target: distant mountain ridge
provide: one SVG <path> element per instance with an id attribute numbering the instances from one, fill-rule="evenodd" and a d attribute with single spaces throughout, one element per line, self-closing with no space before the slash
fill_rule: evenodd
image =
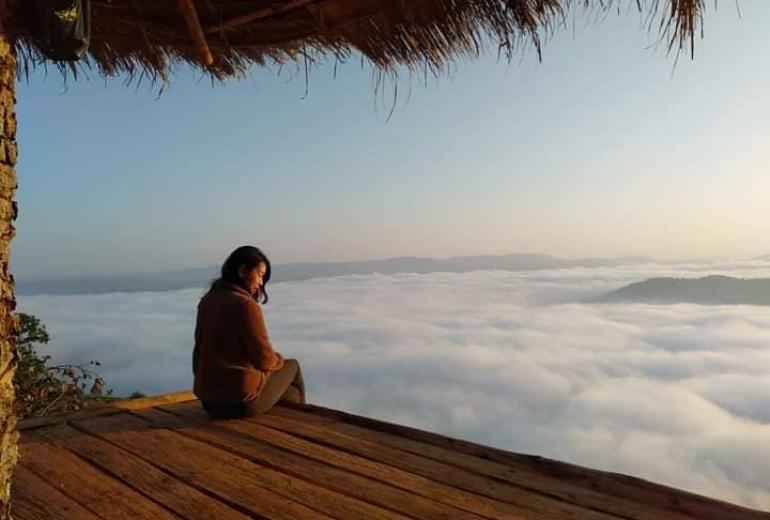
<path id="1" fill-rule="evenodd" d="M 292 281 L 323 277 L 353 275 L 411 273 L 426 274 L 436 272 L 467 272 L 481 270 L 525 271 L 577 267 L 610 267 L 650 263 L 655 261 L 646 257 L 592 258 L 568 260 L 541 254 L 508 254 L 453 257 L 444 259 L 401 257 L 379 260 L 309 263 L 290 263 L 274 266 L 272 282 Z M 50 294 L 96 294 L 114 292 L 168 291 L 207 286 L 218 274 L 219 266 L 208 267 L 147 274 L 99 275 L 80 277 L 37 279 L 18 279 L 16 285 L 17 293 L 21 295 Z"/>
<path id="2" fill-rule="evenodd" d="M 716 305 L 727 304 L 770 305 L 770 279 L 743 279 L 720 275 L 711 275 L 696 279 L 676 278 L 654 278 L 632 284 L 593 299 L 592 302 L 629 302 L 667 304 L 674 303 L 692 303 Z"/>

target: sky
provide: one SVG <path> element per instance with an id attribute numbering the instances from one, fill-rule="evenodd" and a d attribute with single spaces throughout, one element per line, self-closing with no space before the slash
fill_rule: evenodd
<path id="1" fill-rule="evenodd" d="M 627 474 L 756 508 L 770 509 L 770 336 L 770 315 L 766 307 L 741 305 L 588 304 L 584 300 L 651 276 L 698 276 L 719 273 L 751 278 L 770 277 L 770 260 L 727 264 L 654 264 L 599 268 L 576 268 L 523 272 L 487 271 L 448 273 L 345 276 L 271 284 L 265 315 L 273 347 L 301 364 L 310 402 L 522 453 L 528 453 Z M 39 350 L 53 355 L 52 363 L 102 363 L 96 369 L 118 396 L 138 391 L 151 395 L 191 388 L 191 355 L 196 306 L 204 288 L 165 292 L 19 296 L 19 310 L 39 316 L 53 340 Z"/>
<path id="2" fill-rule="evenodd" d="M 235 246 L 250 242 L 263 248 L 274 262 L 358 260 L 408 255 L 438 257 L 535 251 L 566 257 L 644 255 L 663 259 L 747 258 L 770 253 L 770 145 L 770 99 L 766 94 L 770 73 L 766 52 L 770 45 L 770 4 L 761 0 L 740 1 L 741 17 L 732 3 L 709 4 L 704 39 L 697 41 L 695 58 L 667 56 L 633 10 L 609 15 L 601 24 L 578 19 L 574 30 L 561 30 L 546 44 L 542 63 L 531 49 L 508 65 L 492 52 L 478 60 L 457 62 L 441 79 L 400 76 L 396 109 L 388 120 L 394 84 L 375 94 L 371 70 L 354 59 L 336 70 L 329 63 L 310 72 L 307 95 L 302 73 L 256 69 L 243 81 L 218 85 L 182 68 L 158 96 L 159 84 L 124 85 L 121 78 L 105 81 L 92 72 L 89 80 L 64 83 L 57 72 L 39 70 L 18 85 L 19 205 L 18 233 L 12 245 L 12 269 L 18 277 L 39 277 L 157 271 L 219 264 Z"/>

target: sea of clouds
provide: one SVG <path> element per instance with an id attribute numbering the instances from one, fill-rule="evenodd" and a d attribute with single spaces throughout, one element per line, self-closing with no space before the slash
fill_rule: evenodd
<path id="1" fill-rule="evenodd" d="M 271 301 L 264 308 L 271 338 L 277 350 L 302 361 L 310 402 L 435 431 L 518 452 L 538 454 L 587 466 L 621 472 L 757 508 L 770 509 L 770 307 L 580 303 L 587 298 L 654 276 L 697 276 L 721 274 L 744 277 L 770 277 L 770 261 L 727 264 L 654 264 L 614 268 L 581 268 L 525 272 L 484 271 L 456 274 L 450 273 L 349 276 L 280 283 L 269 286 Z M 41 317 L 53 339 L 45 349 L 58 362 L 81 363 L 98 359 L 101 373 L 119 396 L 138 390 L 150 395 L 191 388 L 191 354 L 196 305 L 203 288 L 169 292 L 60 296 L 19 296 L 19 310 Z"/>

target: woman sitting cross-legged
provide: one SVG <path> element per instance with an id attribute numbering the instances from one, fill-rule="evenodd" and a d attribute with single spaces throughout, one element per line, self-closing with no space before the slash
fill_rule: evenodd
<path id="1" fill-rule="evenodd" d="M 222 266 L 221 274 L 201 300 L 198 307 L 193 356 L 194 392 L 210 416 L 218 418 L 235 418 L 256 415 L 267 411 L 279 400 L 305 403 L 305 390 L 299 363 L 293 359 L 286 359 L 272 348 L 266 329 L 260 303 L 266 303 L 269 298 L 264 288 L 271 276 L 271 265 L 266 256 L 255 246 L 242 246 L 233 251 Z"/>

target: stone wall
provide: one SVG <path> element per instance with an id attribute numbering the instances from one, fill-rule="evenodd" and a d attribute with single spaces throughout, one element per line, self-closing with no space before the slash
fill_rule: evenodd
<path id="1" fill-rule="evenodd" d="M 15 58 L 12 47 L 0 33 L 0 519 L 10 518 L 10 487 L 11 477 L 17 456 L 17 438 L 15 412 L 13 408 L 14 401 L 13 378 L 17 362 L 17 355 L 15 346 L 10 339 L 14 320 L 15 299 L 13 278 L 10 272 L 9 261 L 10 251 L 9 246 L 15 232 L 13 221 L 16 216 L 16 205 L 14 198 L 16 187 L 16 178 L 14 168 L 16 162 L 15 75 Z"/>

